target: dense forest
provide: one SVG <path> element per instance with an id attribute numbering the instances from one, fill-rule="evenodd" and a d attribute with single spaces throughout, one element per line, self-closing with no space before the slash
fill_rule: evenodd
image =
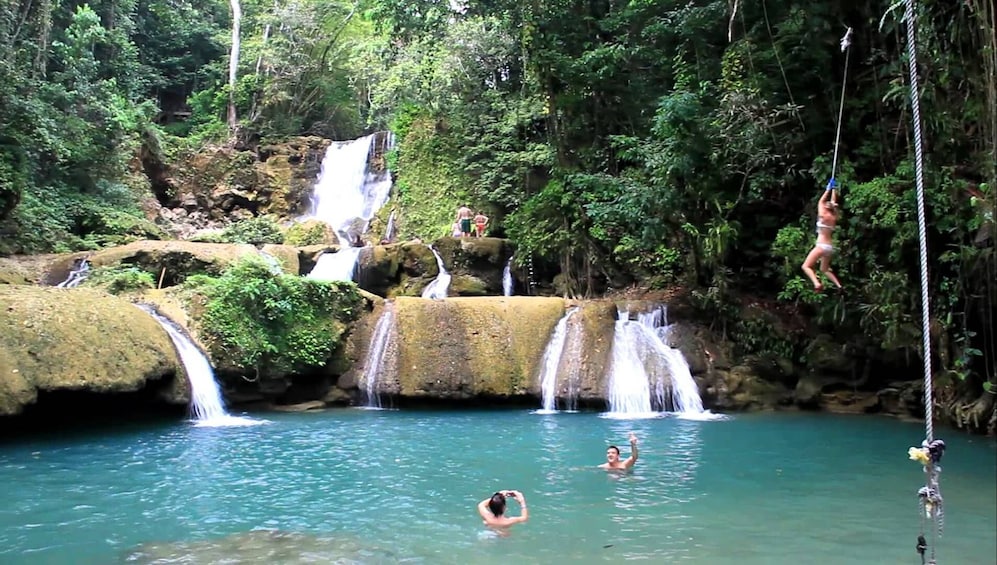
<path id="1" fill-rule="evenodd" d="M 916 357 L 920 347 L 919 269 L 909 84 L 903 11 L 886 0 L 841 1 L 578 0 L 330 0 L 99 0 L 93 1 L 2 0 L 0 12 L 0 253 L 34 253 L 88 249 L 164 234 L 144 213 L 150 194 L 145 155 L 182 167 L 185 157 L 212 143 L 249 147 L 305 134 L 343 140 L 386 128 L 396 133 L 396 197 L 405 214 L 403 235 L 431 239 L 445 234 L 454 206 L 467 202 L 490 213 L 495 232 L 517 244 L 517 260 L 554 275 L 556 293 L 589 297 L 632 286 L 649 289 L 683 286 L 728 336 L 750 351 L 796 347 L 737 315 L 747 300 L 793 311 L 857 347 Z M 992 2 L 925 0 L 918 2 L 918 67 L 925 146 L 930 283 L 940 369 L 977 390 L 997 382 L 997 233 L 994 222 L 997 175 L 997 30 Z M 842 117 L 837 175 L 844 208 L 834 265 L 846 288 L 841 294 L 815 294 L 798 267 L 813 242 L 814 206 L 831 173 L 840 108 Z M 838 45 L 848 26 L 855 30 L 848 51 Z"/>

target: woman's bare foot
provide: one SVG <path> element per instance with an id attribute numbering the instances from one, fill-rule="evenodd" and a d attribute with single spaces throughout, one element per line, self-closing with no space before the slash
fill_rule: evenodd
<path id="1" fill-rule="evenodd" d="M 817 282 L 814 286 L 814 291 L 818 293 L 822 292 L 824 288 L 824 286 L 819 282 Z"/>

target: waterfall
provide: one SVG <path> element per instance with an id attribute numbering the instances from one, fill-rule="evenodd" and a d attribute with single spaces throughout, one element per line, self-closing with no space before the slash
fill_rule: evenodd
<path id="1" fill-rule="evenodd" d="M 160 314 L 150 305 L 137 305 L 152 316 L 167 332 L 178 353 L 190 383 L 191 399 L 191 409 L 197 426 L 208 427 L 247 426 L 261 424 L 267 421 L 229 415 L 225 409 L 219 388 L 214 378 L 213 370 L 208 359 L 176 324 Z"/>
<path id="2" fill-rule="evenodd" d="M 430 248 L 434 255 L 438 266 L 439 272 L 436 278 L 425 287 L 421 298 L 434 299 L 442 299 L 448 297 L 448 288 L 452 277 L 445 267 L 442 259 L 436 249 L 430 246 Z"/>
<path id="3" fill-rule="evenodd" d="M 75 288 L 88 277 L 90 270 L 90 263 L 85 259 L 80 259 L 75 263 L 75 267 L 70 271 L 66 279 L 58 284 L 57 287 L 62 288 Z"/>
<path id="4" fill-rule="evenodd" d="M 371 170 L 369 165 L 371 154 L 377 150 L 389 150 L 394 138 L 388 134 L 385 148 L 375 148 L 374 142 L 376 135 L 372 134 L 352 141 L 334 142 L 329 146 L 323 159 L 319 176 L 313 191 L 310 211 L 299 220 L 316 219 L 326 222 L 335 230 L 340 243 L 340 250 L 335 253 L 323 253 L 308 277 L 324 280 L 352 280 L 359 253 L 356 248 L 362 246 L 362 237 L 367 231 L 370 220 L 387 201 L 392 185 L 390 172 L 386 170 Z"/>
<path id="5" fill-rule="evenodd" d="M 365 407 L 376 409 L 381 408 L 380 398 L 377 389 L 378 379 L 384 372 L 385 358 L 392 341 L 394 325 L 394 312 L 392 303 L 389 301 L 385 303 L 385 310 L 378 320 L 373 332 L 360 382 L 365 392 Z"/>
<path id="6" fill-rule="evenodd" d="M 514 258 L 510 257 L 505 266 L 503 272 L 502 284 L 503 288 L 503 296 L 512 296 L 514 291 L 514 282 L 511 271 L 512 259 Z"/>
<path id="7" fill-rule="evenodd" d="M 697 388 L 682 353 L 668 346 L 664 340 L 669 329 L 664 323 L 664 309 L 660 307 L 638 315 L 636 321 L 630 321 L 628 311 L 621 311 L 615 326 L 611 357 L 608 400 L 610 407 L 608 416 L 630 418 L 658 417 L 664 411 L 672 411 L 684 415 L 705 414 Z"/>
<path id="8" fill-rule="evenodd" d="M 542 397 L 542 409 L 537 411 L 538 414 L 549 414 L 556 413 L 557 376 L 563 353 L 567 331 L 568 321 L 577 310 L 577 306 L 569 310 L 557 323 L 545 349 L 541 363 L 540 382 Z"/>

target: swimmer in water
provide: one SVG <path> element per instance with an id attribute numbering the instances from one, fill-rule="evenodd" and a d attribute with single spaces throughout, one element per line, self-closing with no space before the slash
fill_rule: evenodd
<path id="1" fill-rule="evenodd" d="M 637 445 L 637 437 L 633 432 L 629 432 L 629 439 L 631 450 L 630 456 L 621 462 L 619 448 L 614 445 L 608 447 L 606 453 L 607 462 L 598 466 L 599 468 L 607 470 L 627 470 L 633 467 L 637 460 L 639 455 Z"/>
<path id="2" fill-rule="evenodd" d="M 528 518 L 528 511 L 525 498 L 521 492 L 514 490 L 507 490 L 494 493 L 491 497 L 481 501 L 476 507 L 486 526 L 503 532 L 515 524 L 526 522 Z M 506 515 L 507 498 L 518 501 L 521 511 L 520 516 L 511 517 Z"/>

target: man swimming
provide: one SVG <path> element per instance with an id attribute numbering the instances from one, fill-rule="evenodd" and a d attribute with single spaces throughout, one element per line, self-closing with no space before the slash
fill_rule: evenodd
<path id="1" fill-rule="evenodd" d="M 525 498 L 521 492 L 513 490 L 495 492 L 491 497 L 481 501 L 477 506 L 478 511 L 485 525 L 491 528 L 503 530 L 515 524 L 526 522 L 528 518 L 528 511 Z M 513 517 L 505 516 L 507 501 L 510 498 L 517 501 L 520 505 L 521 515 Z"/>
<path id="2" fill-rule="evenodd" d="M 626 459 L 620 462 L 620 449 L 614 445 L 608 447 L 606 453 L 607 462 L 599 466 L 599 468 L 609 470 L 627 470 L 633 467 L 639 456 L 637 445 L 637 437 L 633 432 L 629 432 L 629 439 L 631 450 L 630 456 Z"/>

